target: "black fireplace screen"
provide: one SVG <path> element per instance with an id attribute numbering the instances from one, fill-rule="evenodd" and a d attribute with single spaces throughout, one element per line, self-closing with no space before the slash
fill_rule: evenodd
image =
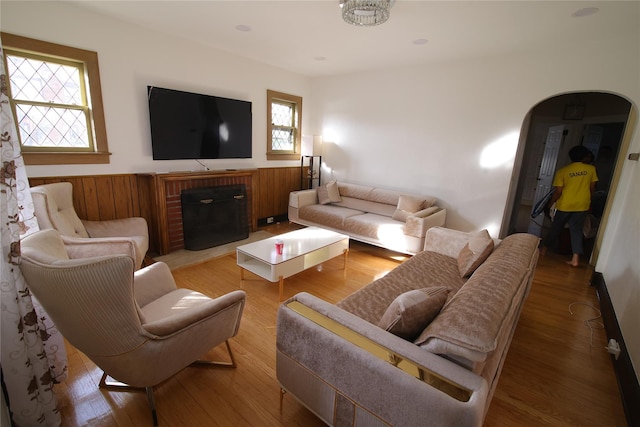
<path id="1" fill-rule="evenodd" d="M 249 227 L 247 213 L 247 201 L 245 185 L 226 185 L 213 187 L 190 189 L 181 192 L 182 215 L 183 221 L 184 247 L 189 250 L 200 250 L 244 239 L 249 236 Z"/>

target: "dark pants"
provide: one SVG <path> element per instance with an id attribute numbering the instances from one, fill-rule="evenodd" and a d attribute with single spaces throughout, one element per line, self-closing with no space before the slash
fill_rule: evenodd
<path id="1" fill-rule="evenodd" d="M 583 229 L 585 219 L 588 213 L 587 211 L 579 212 L 572 212 L 556 211 L 550 230 L 544 241 L 544 246 L 551 247 L 557 240 L 565 225 L 568 223 L 569 227 L 571 241 L 572 251 L 573 254 L 583 255 Z"/>

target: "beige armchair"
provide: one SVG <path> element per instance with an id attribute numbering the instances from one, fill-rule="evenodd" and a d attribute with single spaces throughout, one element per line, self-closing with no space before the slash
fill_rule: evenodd
<path id="1" fill-rule="evenodd" d="M 139 217 L 126 218 L 104 221 L 95 221 L 81 220 L 76 213 L 73 203 L 72 183 L 66 182 L 60 182 L 32 187 L 31 192 L 34 205 L 34 209 L 40 229 L 55 229 L 62 235 L 66 246 L 77 245 L 79 250 L 87 257 L 111 254 L 131 254 L 134 258 L 136 268 L 140 268 L 143 262 L 149 246 L 149 239 L 146 219 Z"/>
<path id="2" fill-rule="evenodd" d="M 72 259 L 66 250 L 62 238 L 54 229 L 37 231 L 21 240 L 21 269 L 30 289 L 64 337 L 105 372 L 99 386 L 118 389 L 114 383 L 106 383 L 107 376 L 125 384 L 125 390 L 136 388 L 146 389 L 155 426 L 157 421 L 153 392 L 153 387 L 169 378 L 204 355 L 212 348 L 224 342 L 231 361 L 207 363 L 236 367 L 228 340 L 237 334 L 246 298 L 245 292 L 238 290 L 214 299 L 189 289 L 177 288 L 167 264 L 159 262 L 134 272 L 134 265 L 131 256 L 117 255 Z"/>

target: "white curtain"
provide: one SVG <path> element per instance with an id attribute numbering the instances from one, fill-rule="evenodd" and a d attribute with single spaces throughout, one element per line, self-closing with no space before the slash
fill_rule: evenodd
<path id="1" fill-rule="evenodd" d="M 20 237 L 39 229 L 34 214 L 28 181 L 8 97 L 8 77 L 5 72 L 2 48 L 0 39 L 0 81 L 1 85 L 0 102 L 0 206 L 2 253 L 0 285 L 1 337 L 0 346 L 3 386 L 8 396 L 8 403 L 13 422 L 18 426 L 60 426 L 61 420 L 53 385 L 66 379 L 67 371 L 64 340 L 35 299 L 31 295 L 19 268 L 20 256 Z"/>

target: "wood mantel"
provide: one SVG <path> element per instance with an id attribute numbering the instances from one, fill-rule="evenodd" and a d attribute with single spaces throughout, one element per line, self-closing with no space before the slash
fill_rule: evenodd
<path id="1" fill-rule="evenodd" d="M 150 230 L 150 247 L 156 248 L 160 255 L 184 248 L 180 194 L 182 190 L 189 189 L 224 185 L 245 184 L 247 193 L 249 210 L 248 215 L 249 226 L 251 231 L 257 231 L 257 213 L 258 205 L 256 196 L 258 192 L 258 169 L 240 169 L 233 170 L 157 173 L 140 173 L 135 175 L 139 178 L 138 188 L 141 205 L 145 217 L 150 218 L 149 224 Z"/>

